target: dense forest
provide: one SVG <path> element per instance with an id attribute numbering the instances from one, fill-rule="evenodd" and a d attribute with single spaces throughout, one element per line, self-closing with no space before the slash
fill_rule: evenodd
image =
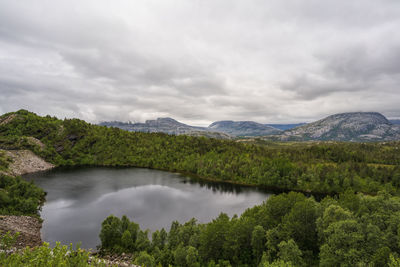
<path id="1" fill-rule="evenodd" d="M 230 218 L 225 214 L 221 214 L 211 222 L 206 224 L 199 224 L 193 219 L 183 224 L 173 222 L 168 233 L 165 229 L 154 231 L 150 242 L 147 231 L 141 230 L 137 224 L 131 221 L 125 216 L 120 219 L 112 215 L 103 221 L 100 235 L 103 251 L 134 253 L 137 264 L 148 266 L 178 266 L 182 267 L 203 266 L 340 266 L 400 266 L 399 256 L 400 252 L 400 198 L 392 196 L 386 192 L 381 192 L 376 196 L 368 196 L 361 194 L 355 194 L 349 190 L 335 198 L 329 196 L 318 202 L 311 197 L 306 197 L 302 194 L 293 192 L 273 196 L 263 204 L 249 209 L 239 217 Z"/>
<path id="2" fill-rule="evenodd" d="M 18 112 L 5 114 L 0 119 L 8 118 L 8 123 L 0 124 L 0 148 L 10 149 L 27 148 L 49 161 L 59 166 L 91 165 L 100 166 L 131 166 L 183 172 L 214 180 L 261 186 L 271 189 L 292 190 L 320 193 L 340 193 L 350 188 L 356 192 L 374 194 L 383 189 L 396 193 L 400 192 L 400 142 L 380 143 L 284 143 L 263 143 L 251 144 L 238 142 L 186 136 L 178 136 L 159 133 L 139 133 L 89 124 L 81 120 L 75 119 L 60 120 L 49 116 L 41 117 L 24 110 Z M 27 137 L 33 137 L 41 141 L 46 147 L 40 146 Z"/>
<path id="3" fill-rule="evenodd" d="M 184 136 L 127 132 L 119 129 L 92 125 L 77 119 L 60 120 L 49 116 L 41 117 L 27 111 L 23 110 L 0 117 L 0 148 L 9 150 L 16 149 L 28 149 L 58 166 L 122 166 L 143 167 L 188 173 L 208 179 L 266 187 L 271 189 L 288 190 L 326 194 L 320 202 L 299 192 L 285 193 L 270 197 L 264 204 L 248 209 L 240 216 L 229 217 L 224 213 L 207 224 L 200 224 L 194 219 L 185 223 L 173 222 L 169 230 L 161 229 L 151 234 L 126 217 L 118 218 L 111 215 L 103 221 L 100 236 L 102 253 L 132 253 L 136 263 L 147 267 L 160 266 L 318 266 L 400 266 L 400 164 L 399 142 L 381 143 L 339 143 L 335 142 L 309 143 L 273 143 L 260 141 L 248 143 Z M 33 184 L 5 175 L 10 161 L 4 153 L 0 153 L 0 214 L 37 215 L 43 202 L 44 192 Z M 0 265 L 11 266 L 37 266 L 37 262 L 66 266 L 101 266 L 101 262 L 89 259 L 89 254 L 79 249 L 67 253 L 68 248 L 60 245 L 53 249 L 45 245 L 35 249 L 9 255 L 0 249 Z M 6 234 L 1 240 L 0 245 L 3 250 L 13 237 Z"/>

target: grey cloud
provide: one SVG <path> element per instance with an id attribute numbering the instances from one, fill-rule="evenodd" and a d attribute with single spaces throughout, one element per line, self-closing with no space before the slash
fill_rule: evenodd
<path id="1" fill-rule="evenodd" d="M 105 78 L 116 87 L 121 88 L 127 87 L 146 88 L 154 86 L 170 87 L 172 90 L 176 90 L 179 95 L 192 95 L 199 96 L 213 94 L 221 94 L 225 92 L 224 80 L 213 73 L 212 70 L 204 69 L 204 67 L 192 62 L 186 62 L 174 61 L 166 62 L 155 56 L 151 56 L 145 57 L 133 51 L 127 54 L 123 54 L 116 51 L 103 51 L 83 51 L 62 53 L 64 60 L 75 68 L 80 73 L 86 77 L 94 79 L 99 78 Z"/>
<path id="2" fill-rule="evenodd" d="M 400 47 L 392 43 L 388 46 L 367 48 L 365 44 L 359 44 L 338 49 L 333 48 L 329 51 L 317 56 L 316 59 L 321 63 L 322 67 L 313 72 L 307 73 L 292 77 L 292 79 L 281 84 L 282 89 L 290 91 L 294 93 L 296 97 L 307 99 L 313 99 L 341 92 L 351 92 L 364 95 L 366 91 L 374 91 L 378 90 L 382 91 L 395 92 L 400 85 Z"/>
<path id="3" fill-rule="evenodd" d="M 322 55 L 321 57 L 325 62 L 325 66 L 323 70 L 328 74 L 332 74 L 336 77 L 343 78 L 347 80 L 353 80 L 357 79 L 362 80 L 371 80 L 379 78 L 379 76 L 386 75 L 388 76 L 400 74 L 400 41 L 397 45 L 392 43 L 389 46 L 373 47 L 369 49 L 361 44 L 353 47 L 347 47 L 338 51 L 334 51 L 329 54 Z"/>
<path id="4" fill-rule="evenodd" d="M 400 117 L 398 89 L 400 85 L 400 38 L 397 33 L 400 26 L 400 2 L 392 0 L 318 1 L 282 0 L 264 1 L 176 1 L 174 5 L 160 0 L 111 2 L 105 1 L 61 1 L 41 0 L 30 3 L 7 0 L 0 0 L 0 111 L 5 112 L 25 108 L 43 114 L 56 115 L 60 117 L 77 117 L 94 122 L 105 120 L 123 120 L 140 121 L 161 116 L 170 116 L 188 123 L 206 125 L 212 121 L 223 119 L 252 120 L 263 122 L 292 122 L 316 119 L 331 113 L 361 110 L 374 110 L 393 117 Z"/>

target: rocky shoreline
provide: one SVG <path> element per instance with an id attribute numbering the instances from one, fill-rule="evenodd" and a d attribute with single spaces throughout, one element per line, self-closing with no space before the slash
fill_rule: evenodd
<path id="1" fill-rule="evenodd" d="M 12 176 L 19 176 L 30 173 L 49 170 L 56 166 L 47 162 L 33 153 L 32 151 L 28 150 L 6 150 L 5 152 L 8 157 L 12 160 L 11 164 L 10 164 L 8 173 Z"/>
<path id="2" fill-rule="evenodd" d="M 0 237 L 9 231 L 12 234 L 19 233 L 15 244 L 14 245 L 15 249 L 19 250 L 29 246 L 31 248 L 43 245 L 43 241 L 41 238 L 41 233 L 42 221 L 40 218 L 28 216 L 0 215 Z M 56 166 L 47 162 L 33 153 L 32 151 L 26 150 L 1 150 L 12 160 L 6 172 L 2 171 L 1 174 L 12 176 L 20 176 L 25 174 L 50 170 Z M 108 266 L 135 267 L 139 267 L 139 266 L 132 264 L 132 255 L 107 255 L 100 258 Z M 97 252 L 93 252 L 93 256 L 97 255 Z"/>
<path id="3" fill-rule="evenodd" d="M 0 232 L 3 233 L 10 232 L 14 234 L 18 231 L 20 234 L 15 245 L 18 248 L 22 248 L 28 246 L 32 247 L 41 245 L 42 242 L 40 230 L 42 225 L 40 218 L 26 216 L 22 216 L 0 215 Z M 12 176 L 18 176 L 29 173 L 49 170 L 55 167 L 53 164 L 47 162 L 33 153 L 32 151 L 26 150 L 2 150 L 11 161 L 6 171 L 2 171 L 2 174 Z"/>
<path id="4" fill-rule="evenodd" d="M 12 234 L 19 233 L 16 242 L 13 246 L 16 249 L 13 249 L 14 252 L 23 249 L 28 246 L 32 248 L 39 246 L 43 244 L 41 237 L 40 230 L 42 226 L 42 221 L 38 218 L 27 216 L 0 215 L 0 236 L 8 232 Z M 108 266 L 133 267 L 139 267 L 139 266 L 132 264 L 132 255 L 124 254 L 119 255 L 106 255 L 99 258 Z M 92 255 L 97 256 L 97 252 L 93 252 Z"/>
<path id="5" fill-rule="evenodd" d="M 133 259 L 132 255 L 123 253 L 120 255 L 108 255 L 100 256 L 100 260 L 101 259 L 105 262 L 107 266 L 129 267 L 141 267 L 132 263 L 131 263 Z M 95 255 L 96 255 L 96 253 L 92 254 Z"/>
<path id="6" fill-rule="evenodd" d="M 31 247 L 40 246 L 42 242 L 40 231 L 42 224 L 41 220 L 38 218 L 27 216 L 0 215 L 0 232 L 3 233 L 10 232 L 14 234 L 18 232 L 20 233 L 15 243 L 15 247 L 19 249 L 27 246 Z"/>

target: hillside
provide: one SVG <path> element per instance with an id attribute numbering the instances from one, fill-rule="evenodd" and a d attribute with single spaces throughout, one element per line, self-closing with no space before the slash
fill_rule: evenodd
<path id="1" fill-rule="evenodd" d="M 304 266 L 338 266 L 343 263 L 351 267 L 353 263 L 368 264 L 372 266 L 386 266 L 389 261 L 398 261 L 390 255 L 399 251 L 398 237 L 400 204 L 400 142 L 365 143 L 325 142 L 299 142 L 245 144 L 234 141 L 158 133 L 129 132 L 119 129 L 93 125 L 77 119 L 60 120 L 51 116 L 41 117 L 26 110 L 0 115 L 0 148 L 6 151 L 15 150 L 29 150 L 57 166 L 118 166 L 143 167 L 182 172 L 213 180 L 259 186 L 272 190 L 294 190 L 327 196 L 320 202 L 295 192 L 270 197 L 265 203 L 247 210 L 240 216 L 229 217 L 223 213 L 209 223 L 200 224 L 193 219 L 184 224 L 173 222 L 168 233 L 163 229 L 154 232 L 151 239 L 139 226 L 124 216 L 120 219 L 111 215 L 103 221 L 100 234 L 102 252 L 134 254 L 136 264 L 147 265 L 145 259 L 167 266 L 187 266 L 188 258 L 199 264 L 192 266 L 260 266 L 293 266 L 284 264 L 272 265 L 268 263 L 281 259 Z M 19 178 L 0 175 L 0 214 L 19 215 L 37 214 L 45 193 L 32 183 L 28 183 Z M 33 259 L 42 258 L 70 261 L 70 266 L 86 266 L 90 255 L 79 249 L 66 258 L 67 248 L 51 250 L 43 246 L 35 249 L 0 257 L 1 266 L 26 266 L 24 259 L 36 263 Z M 6 152 L 0 152 L 0 168 L 5 172 L 12 163 Z M 8 229 L 17 224 L 8 217 L 10 223 L 3 221 Z M 365 192 L 369 195 L 357 194 L 353 192 Z M 325 194 L 335 194 L 334 198 Z"/>
<path id="2" fill-rule="evenodd" d="M 295 128 L 306 124 L 307 123 L 295 123 L 291 124 L 264 124 L 267 125 L 284 131 L 287 130 Z"/>
<path id="3" fill-rule="evenodd" d="M 291 124 L 263 124 L 251 121 L 233 121 L 229 120 L 212 122 L 208 127 L 202 127 L 187 125 L 170 118 L 159 118 L 155 120 L 148 120 L 144 123 L 128 123 L 116 121 L 103 122 L 98 125 L 110 127 L 114 127 L 129 131 L 151 133 L 165 133 L 175 135 L 201 136 L 219 139 L 231 139 L 235 137 L 253 137 L 262 136 L 267 140 L 294 141 L 325 140 L 323 141 L 354 141 L 358 142 L 371 141 L 387 141 L 400 140 L 400 125 L 398 120 L 389 120 L 379 113 L 373 112 L 355 112 L 351 113 L 344 113 L 332 115 L 318 121 L 306 124 L 305 123 Z"/>
<path id="4" fill-rule="evenodd" d="M 324 140 L 347 141 L 383 141 L 400 140 L 400 127 L 389 122 L 382 114 L 373 112 L 355 112 L 353 113 L 344 113 L 332 115 L 318 121 L 311 123 L 285 131 L 280 137 L 281 140 Z"/>
<path id="5" fill-rule="evenodd" d="M 280 134 L 281 130 L 270 126 L 258 123 L 251 121 L 218 121 L 208 125 L 208 129 L 221 132 L 235 136 L 261 136 L 265 135 Z"/>
<path id="6" fill-rule="evenodd" d="M 116 121 L 102 122 L 98 125 L 110 127 L 114 127 L 129 131 L 151 133 L 164 133 L 176 135 L 204 136 L 207 137 L 221 139 L 231 139 L 232 137 L 243 136 L 260 136 L 278 134 L 282 131 L 271 126 L 249 121 L 218 121 L 211 124 L 207 127 L 202 127 L 187 125 L 170 118 L 159 118 L 155 120 L 148 120 L 144 123 L 128 123 Z"/>
<path id="7" fill-rule="evenodd" d="M 188 173 L 212 180 L 259 186 L 277 190 L 295 190 L 319 193 L 329 193 L 342 192 L 349 188 L 356 191 L 374 193 L 387 186 L 396 191 L 400 183 L 400 153 L 398 153 L 398 143 L 371 144 L 357 143 L 330 143 L 262 144 L 244 143 L 227 140 L 181 135 L 170 135 L 162 133 L 152 133 L 130 132 L 115 128 L 93 125 L 77 119 L 60 120 L 51 116 L 42 117 L 24 110 L 0 116 L 0 150 L 30 150 L 46 161 L 56 166 L 118 166 L 141 167 Z M 340 175 L 347 172 L 346 176 Z M 39 140 L 34 142 L 29 140 Z"/>
<path id="8" fill-rule="evenodd" d="M 163 133 L 175 135 L 203 136 L 211 138 L 224 139 L 231 139 L 231 136 L 223 133 L 211 130 L 205 127 L 199 127 L 187 125 L 177 121 L 171 118 L 159 118 L 155 120 L 148 120 L 144 123 L 127 123 L 116 121 L 106 122 L 102 122 L 98 125 L 110 127 L 114 127 L 129 131 L 137 132 L 154 133 Z"/>

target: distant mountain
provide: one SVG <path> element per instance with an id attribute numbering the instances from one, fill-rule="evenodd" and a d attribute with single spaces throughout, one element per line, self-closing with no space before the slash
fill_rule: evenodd
<path id="1" fill-rule="evenodd" d="M 117 121 L 105 122 L 101 122 L 99 125 L 110 127 L 116 127 L 125 130 L 129 131 L 142 132 L 155 133 L 159 132 L 176 135 L 204 136 L 213 138 L 222 139 L 231 139 L 232 137 L 224 133 L 219 132 L 215 131 L 209 131 L 209 129 L 205 127 L 200 127 L 192 126 L 185 124 L 179 122 L 171 118 L 159 118 L 155 120 L 148 120 L 144 123 L 126 123 Z"/>
<path id="2" fill-rule="evenodd" d="M 171 118 L 159 118 L 155 120 L 148 120 L 144 123 L 126 123 L 117 121 L 101 122 L 100 125 L 104 126 L 121 128 L 128 131 L 147 132 L 161 132 L 169 134 L 179 135 L 183 134 L 187 135 L 204 136 L 222 139 L 229 139 L 238 136 L 262 136 L 281 133 L 282 131 L 276 128 L 266 125 L 250 121 L 220 121 L 212 123 L 209 127 L 200 127 L 184 124 Z"/>
<path id="3" fill-rule="evenodd" d="M 218 121 L 209 125 L 208 128 L 210 130 L 221 132 L 235 136 L 261 136 L 278 134 L 282 132 L 282 131 L 276 128 L 263 124 L 258 123 L 251 121 Z"/>
<path id="4" fill-rule="evenodd" d="M 400 140 L 400 125 L 394 125 L 383 116 L 382 114 L 374 112 L 354 112 L 352 113 L 344 113 L 332 115 L 321 120 L 285 131 L 278 139 L 283 140 L 326 140 L 349 141 L 379 141 Z"/>
<path id="5" fill-rule="evenodd" d="M 399 125 L 400 125 L 400 120 L 389 120 L 392 124 Z"/>
<path id="6" fill-rule="evenodd" d="M 295 141 L 318 140 L 353 141 L 381 141 L 400 140 L 400 126 L 396 122 L 400 124 L 400 120 L 389 121 L 382 114 L 374 112 L 354 112 L 352 113 L 344 113 L 332 115 L 318 121 L 307 124 L 262 124 L 251 121 L 220 121 L 214 122 L 207 127 L 200 127 L 188 125 L 177 121 L 171 118 L 159 118 L 155 120 L 148 120 L 144 123 L 127 123 L 115 121 L 99 123 L 101 125 L 111 127 L 117 127 L 129 131 L 148 132 L 152 133 L 157 132 L 161 132 L 169 134 L 180 135 L 203 136 L 221 139 L 229 139 L 240 136 L 261 136 L 266 139 L 271 140 L 280 140 L 284 141 L 291 140 Z"/>
<path id="7" fill-rule="evenodd" d="M 284 131 L 287 130 L 300 126 L 307 124 L 305 123 L 298 123 L 294 124 L 264 124 L 267 125 Z"/>

